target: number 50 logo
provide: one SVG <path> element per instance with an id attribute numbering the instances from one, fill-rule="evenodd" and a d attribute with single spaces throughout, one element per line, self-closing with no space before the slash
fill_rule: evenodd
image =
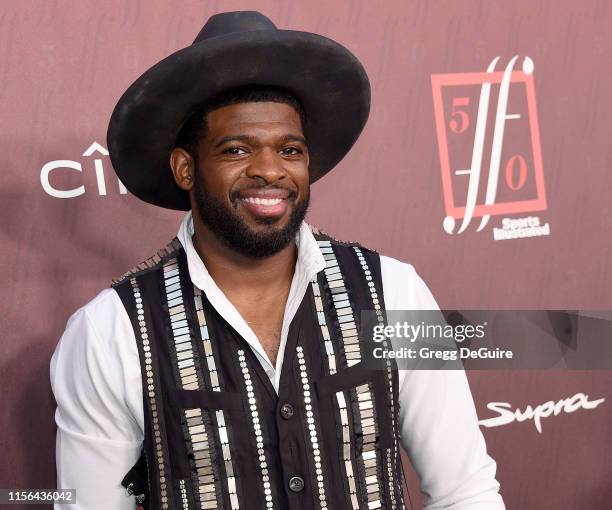
<path id="1" fill-rule="evenodd" d="M 474 73 L 436 74 L 431 77 L 446 216 L 443 222 L 444 230 L 450 234 L 454 233 L 457 220 L 462 220 L 457 233 L 463 233 L 474 217 L 482 218 L 476 231 L 482 231 L 492 215 L 513 214 L 545 210 L 547 206 L 543 175 L 541 149 L 533 78 L 534 64 L 528 56 L 522 60 L 522 70 L 513 70 L 519 56 L 514 56 L 503 71 L 494 71 L 500 57 L 491 60 L 486 72 Z M 497 103 L 493 113 L 489 115 L 490 105 Z"/>

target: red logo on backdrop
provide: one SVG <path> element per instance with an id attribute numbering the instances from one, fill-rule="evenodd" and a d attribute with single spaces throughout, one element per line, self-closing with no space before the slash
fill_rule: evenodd
<path id="1" fill-rule="evenodd" d="M 521 70 L 513 70 L 518 59 L 515 55 L 503 70 L 495 71 L 500 57 L 494 58 L 485 72 L 442 74 L 431 75 L 446 216 L 442 224 L 448 234 L 464 232 L 474 218 L 481 218 L 476 230 L 481 231 L 488 223 L 491 216 L 513 215 L 543 211 L 547 208 L 533 74 L 535 63 L 528 57 L 523 58 Z M 549 235 L 550 225 L 540 225 L 539 216 L 529 216 L 521 218 L 502 218 L 502 228 L 493 228 L 494 240 Z M 457 220 L 460 224 L 456 231 Z"/>

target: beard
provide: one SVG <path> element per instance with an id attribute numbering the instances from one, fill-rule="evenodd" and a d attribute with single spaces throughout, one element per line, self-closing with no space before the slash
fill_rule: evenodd
<path id="1" fill-rule="evenodd" d="M 279 252 L 293 241 L 306 215 L 309 204 L 310 192 L 309 187 L 302 202 L 295 202 L 296 192 L 292 191 L 287 199 L 293 205 L 288 222 L 284 227 L 275 227 L 278 218 L 262 218 L 255 221 L 264 228 L 255 231 L 237 212 L 239 190 L 235 190 L 230 194 L 231 206 L 217 199 L 210 194 L 203 183 L 199 169 L 195 172 L 194 197 L 198 215 L 200 219 L 223 244 L 241 254 L 251 258 L 266 258 Z M 259 186 L 263 188 L 282 188 L 279 186 Z"/>

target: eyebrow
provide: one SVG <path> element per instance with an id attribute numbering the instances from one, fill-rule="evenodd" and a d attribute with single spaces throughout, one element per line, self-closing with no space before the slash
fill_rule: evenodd
<path id="1" fill-rule="evenodd" d="M 248 135 L 230 135 L 221 138 L 214 146 L 214 149 L 218 148 L 226 143 L 234 141 L 240 141 L 248 143 L 255 145 L 259 141 L 255 137 Z M 302 143 L 307 146 L 306 140 L 303 136 L 291 134 L 286 134 L 280 138 L 281 143 L 285 143 L 290 141 L 294 141 Z"/>

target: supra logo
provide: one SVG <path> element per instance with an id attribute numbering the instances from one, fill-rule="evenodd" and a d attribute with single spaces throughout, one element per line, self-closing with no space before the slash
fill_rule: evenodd
<path id="1" fill-rule="evenodd" d="M 476 230 L 481 231 L 488 223 L 491 216 L 518 214 L 546 210 L 547 204 L 545 190 L 533 75 L 534 63 L 530 57 L 523 58 L 521 70 L 513 70 L 519 56 L 514 56 L 502 71 L 495 70 L 500 57 L 494 57 L 485 72 L 473 73 L 436 74 L 431 77 L 446 216 L 443 221 L 443 229 L 450 234 L 455 233 L 456 220 L 462 220 L 456 234 L 464 232 L 474 217 L 482 218 Z M 505 239 L 549 234 L 549 226 L 538 230 L 531 219 L 530 231 L 507 234 L 506 224 L 493 239 Z M 496 108 L 491 107 L 496 98 Z M 537 218 L 538 227 L 542 226 Z"/>
<path id="2" fill-rule="evenodd" d="M 538 432 L 542 434 L 542 425 L 541 420 L 552 415 L 557 416 L 562 412 L 568 413 L 572 413 L 580 409 L 594 409 L 606 400 L 605 398 L 589 401 L 588 395 L 582 393 L 578 393 L 573 396 L 568 398 L 559 400 L 558 402 L 550 401 L 546 402 L 535 407 L 528 405 L 523 412 L 519 407 L 514 411 L 511 410 L 511 404 L 506 402 L 491 402 L 487 404 L 487 408 L 492 411 L 498 413 L 496 417 L 480 420 L 479 424 L 486 427 L 495 427 L 505 425 L 515 421 L 520 422 L 532 419 Z"/>
<path id="3" fill-rule="evenodd" d="M 61 169 L 68 169 L 83 172 L 83 166 L 80 162 L 71 160 L 55 160 L 47 163 L 41 168 L 40 177 L 41 184 L 45 192 L 50 195 L 57 198 L 73 198 L 82 195 L 86 192 L 84 184 L 71 189 L 56 189 L 50 182 L 50 176 L 52 172 Z M 105 179 L 103 161 L 99 157 L 94 160 L 94 168 L 96 175 L 98 195 L 107 195 L 106 183 Z M 106 157 L 109 155 L 108 150 L 101 145 L 94 141 L 83 153 L 83 157 L 91 157 L 95 152 Z M 120 194 L 127 194 L 127 190 L 123 184 L 117 179 Z"/>

